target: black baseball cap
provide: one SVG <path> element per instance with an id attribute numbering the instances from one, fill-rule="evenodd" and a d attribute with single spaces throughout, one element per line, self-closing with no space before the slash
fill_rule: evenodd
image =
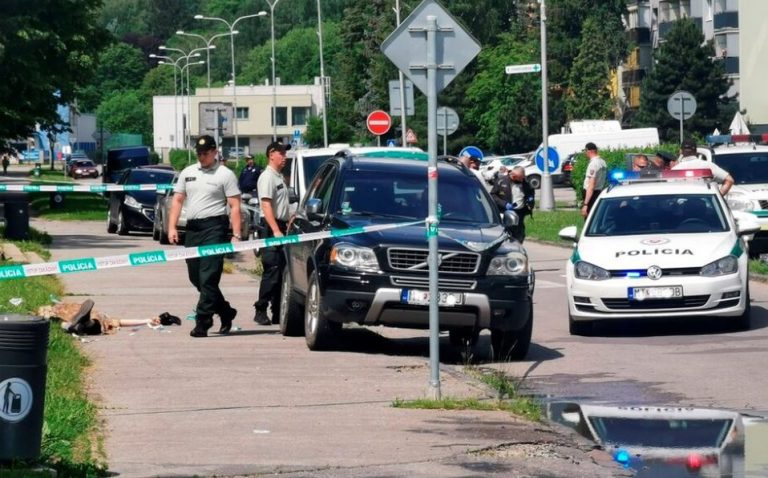
<path id="1" fill-rule="evenodd" d="M 470 162 L 474 162 L 478 164 L 482 163 L 481 162 L 480 158 L 476 156 L 470 155 L 469 160 Z"/>
<path id="2" fill-rule="evenodd" d="M 691 150 L 695 150 L 696 148 L 696 144 L 694 140 L 690 138 L 686 138 L 682 141 L 681 145 L 681 149 Z"/>
<path id="3" fill-rule="evenodd" d="M 585 146 L 585 150 L 593 151 L 597 151 L 598 149 L 594 142 L 588 142 Z"/>
<path id="4" fill-rule="evenodd" d="M 291 149 L 291 145 L 285 145 L 281 142 L 277 141 L 269 144 L 266 148 L 266 154 L 269 158 L 270 153 L 274 151 L 278 151 L 284 154 L 286 151 Z"/>
<path id="5" fill-rule="evenodd" d="M 197 141 L 195 145 L 195 149 L 197 154 L 201 154 L 207 152 L 207 151 L 216 149 L 217 147 L 215 139 L 209 135 L 202 135 Z"/>

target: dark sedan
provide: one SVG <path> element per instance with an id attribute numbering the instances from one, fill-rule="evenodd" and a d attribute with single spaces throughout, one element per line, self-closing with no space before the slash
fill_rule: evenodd
<path id="1" fill-rule="evenodd" d="M 118 185 L 127 186 L 128 191 L 118 191 L 110 193 L 109 207 L 107 221 L 107 232 L 125 235 L 132 230 L 152 232 L 154 223 L 156 195 L 155 190 L 140 190 L 141 185 L 154 184 L 170 184 L 174 175 L 172 171 L 157 169 L 137 169 L 125 170 L 117 181 Z"/>
<path id="2" fill-rule="evenodd" d="M 70 162 L 69 167 L 69 175 L 75 179 L 86 177 L 91 177 L 95 178 L 99 177 L 99 171 L 95 163 L 89 159 L 78 159 Z"/>

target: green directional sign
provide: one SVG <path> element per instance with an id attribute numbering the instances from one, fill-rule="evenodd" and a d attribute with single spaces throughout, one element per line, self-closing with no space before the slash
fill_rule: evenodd
<path id="1" fill-rule="evenodd" d="M 508 74 L 535 73 L 541 72 L 541 64 L 538 63 L 534 64 L 512 65 L 505 66 L 505 73 Z"/>

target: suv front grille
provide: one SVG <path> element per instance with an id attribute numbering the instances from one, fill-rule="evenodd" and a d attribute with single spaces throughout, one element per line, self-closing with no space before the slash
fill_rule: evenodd
<path id="1" fill-rule="evenodd" d="M 481 256 L 477 253 L 467 252 L 439 251 L 441 257 L 439 269 L 439 272 L 451 274 L 471 274 L 477 272 Z M 410 249 L 390 248 L 387 252 L 388 259 L 390 267 L 396 270 L 419 271 L 428 271 L 427 259 L 428 255 L 428 250 L 422 249 Z"/>
<path id="2" fill-rule="evenodd" d="M 392 285 L 404 288 L 429 289 L 429 277 L 424 277 L 391 276 L 390 278 Z M 438 283 L 438 288 L 441 290 L 451 289 L 464 290 L 474 290 L 478 282 L 471 280 L 449 279 L 439 278 Z"/>
<path id="3" fill-rule="evenodd" d="M 760 208 L 764 210 L 768 210 L 768 200 L 759 200 L 759 202 Z"/>

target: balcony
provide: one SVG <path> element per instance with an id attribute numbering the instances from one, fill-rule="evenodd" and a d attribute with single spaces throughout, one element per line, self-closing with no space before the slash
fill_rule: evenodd
<path id="1" fill-rule="evenodd" d="M 628 31 L 628 38 L 629 42 L 638 44 L 639 45 L 646 44 L 650 44 L 651 40 L 651 32 L 649 28 L 636 28 Z"/>

